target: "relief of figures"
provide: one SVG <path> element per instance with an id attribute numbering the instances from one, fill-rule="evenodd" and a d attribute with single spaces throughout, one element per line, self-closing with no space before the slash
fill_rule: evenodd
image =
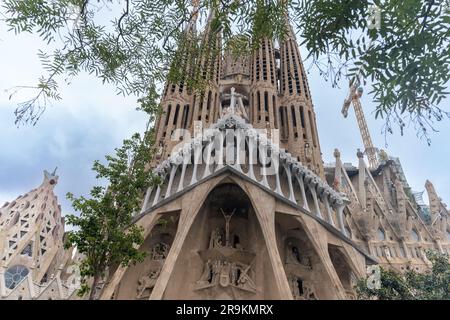
<path id="1" fill-rule="evenodd" d="M 161 242 L 156 244 L 151 248 L 150 255 L 151 260 L 164 260 L 167 256 L 169 252 L 170 247 L 168 244 Z"/>
<path id="2" fill-rule="evenodd" d="M 291 276 L 289 279 L 289 283 L 294 300 L 317 300 L 313 287 L 311 283 L 307 281 L 303 281 L 303 280 L 295 276 Z"/>
<path id="3" fill-rule="evenodd" d="M 150 296 L 151 292 L 153 289 L 159 276 L 160 270 L 155 270 L 150 272 L 146 275 L 139 278 L 138 282 L 137 293 L 136 298 L 139 299 L 144 297 L 144 293 L 148 292 L 147 293 L 146 297 Z"/>
<path id="4" fill-rule="evenodd" d="M 209 246 L 210 249 L 220 247 L 222 247 L 222 234 L 220 228 L 216 227 L 211 233 L 210 241 Z"/>
<path id="5" fill-rule="evenodd" d="M 236 262 L 217 260 L 213 261 L 209 259 L 205 262 L 203 272 L 199 280 L 196 282 L 198 289 L 210 287 L 218 285 L 225 287 L 232 286 L 244 290 L 252 292 L 256 292 L 256 284 L 249 274 L 252 264 L 248 265 L 240 262 Z"/>
<path id="6" fill-rule="evenodd" d="M 149 271 L 138 279 L 138 282 L 136 298 L 139 299 L 146 297 L 150 295 L 155 285 L 165 260 L 167 257 L 170 249 L 170 245 L 163 242 L 158 242 L 152 246 L 149 252 L 149 256 L 148 256 L 150 260 L 147 267 Z"/>
<path id="7" fill-rule="evenodd" d="M 287 247 L 286 257 L 286 262 L 288 263 L 295 264 L 299 264 L 310 269 L 312 269 L 312 265 L 310 257 L 306 255 L 301 253 L 297 245 L 296 245 L 292 242 L 288 242 Z"/>
<path id="8" fill-rule="evenodd" d="M 241 244 L 239 235 L 231 232 L 231 220 L 236 210 L 234 210 L 230 213 L 226 213 L 220 209 L 225 221 L 224 229 L 217 225 L 211 232 L 208 245 L 208 249 L 200 251 L 199 254 L 203 261 L 203 271 L 199 279 L 196 283 L 197 290 L 204 289 L 215 286 L 227 287 L 231 286 L 239 289 L 251 292 L 256 292 L 256 283 L 250 275 L 255 257 L 254 253 L 245 251 Z"/>

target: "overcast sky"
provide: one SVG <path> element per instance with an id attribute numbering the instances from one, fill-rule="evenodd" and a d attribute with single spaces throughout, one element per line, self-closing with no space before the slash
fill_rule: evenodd
<path id="1" fill-rule="evenodd" d="M 16 36 L 12 33 L 7 32 L 4 24 L 0 21 L 0 206 L 6 201 L 10 201 L 36 187 L 42 182 L 44 169 L 50 171 L 58 167 L 59 182 L 55 189 L 64 213 L 73 213 L 70 204 L 65 198 L 65 194 L 70 191 L 76 195 L 87 195 L 91 187 L 97 183 L 91 170 L 93 161 L 97 159 L 104 160 L 104 155 L 109 154 L 134 132 L 142 132 L 146 120 L 141 112 L 135 111 L 136 97 L 117 96 L 113 86 L 104 85 L 94 77 L 83 75 L 74 79 L 70 85 L 65 85 L 63 79 L 59 79 L 61 86 L 60 91 L 63 99 L 47 109 L 40 121 L 33 127 L 28 126 L 17 128 L 14 123 L 14 109 L 26 96 L 30 97 L 31 92 L 23 92 L 24 96 L 18 95 L 9 101 L 9 93 L 4 90 L 20 85 L 35 85 L 38 77 L 44 74 L 36 54 L 39 48 L 46 48 L 37 38 L 26 34 Z M 362 102 L 370 128 L 374 145 L 385 149 L 390 155 L 399 157 L 410 185 L 416 191 L 423 191 L 426 178 L 431 180 L 445 202 L 450 203 L 450 164 L 448 160 L 450 155 L 450 119 L 438 124 L 439 132 L 432 135 L 432 145 L 428 146 L 425 140 L 419 140 L 411 128 L 403 137 L 397 132 L 392 136 L 388 136 L 388 147 L 385 146 L 385 139 L 381 132 L 383 121 L 374 119 L 372 112 L 375 107 L 369 95 L 364 95 Z M 324 162 L 333 162 L 333 151 L 336 147 L 340 149 L 343 161 L 357 163 L 356 150 L 363 147 L 354 113 L 351 108 L 348 118 L 344 119 L 340 112 L 343 101 L 348 93 L 345 82 L 342 89 L 335 89 L 320 76 L 316 69 L 311 69 L 308 76 L 317 117 L 319 135 Z M 446 111 L 450 109 L 447 101 L 442 106 Z M 368 93 L 371 88 L 364 88 Z"/>

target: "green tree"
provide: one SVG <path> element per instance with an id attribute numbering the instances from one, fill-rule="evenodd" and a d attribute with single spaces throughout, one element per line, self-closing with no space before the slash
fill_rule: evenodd
<path id="1" fill-rule="evenodd" d="M 74 76 L 85 70 L 106 82 L 115 84 L 119 93 L 145 97 L 149 90 L 162 83 L 168 74 L 176 79 L 185 76 L 169 71 L 171 63 L 177 60 L 176 48 L 184 43 L 184 27 L 197 16 L 203 24 L 209 11 L 215 12 L 212 33 L 222 31 L 224 47 L 234 46 L 239 51 L 246 41 L 235 41 L 237 33 L 253 40 L 253 45 L 257 45 L 262 37 L 282 38 L 286 35 L 285 12 L 289 12 L 291 23 L 309 52 L 308 58 L 324 77 L 335 85 L 346 83 L 343 78 L 353 79 L 356 75 L 361 82 L 370 81 L 372 95 L 377 104 L 375 116 L 385 119 L 385 133 L 392 133 L 396 126 L 402 131 L 412 122 L 419 136 L 427 138 L 437 122 L 450 115 L 441 104 L 448 94 L 447 88 L 450 77 L 450 6 L 448 0 L 261 0 L 247 1 L 225 0 L 4 0 L 2 6 L 6 25 L 15 32 L 33 32 L 49 43 L 56 43 L 57 49 L 53 52 L 38 52 L 47 73 L 33 89 L 38 91 L 30 100 L 21 102 L 16 110 L 17 122 L 35 123 L 44 110 L 48 100 L 61 98 L 58 92 L 58 77 L 63 75 Z M 369 23 L 373 16 L 377 18 L 379 11 L 380 25 Z M 197 2 L 198 6 L 194 10 L 191 2 Z M 204 50 L 201 46 L 196 46 L 199 51 Z M 371 10 L 375 5 L 379 10 Z M 193 60 L 197 55 L 189 55 Z M 114 15 L 112 19 L 104 17 Z"/>
<path id="2" fill-rule="evenodd" d="M 356 287 L 359 299 L 397 300 L 450 300 L 450 265 L 448 256 L 431 251 L 426 254 L 432 264 L 432 268 L 429 272 L 421 273 L 411 270 L 407 270 L 404 274 L 393 270 L 381 268 L 380 273 L 381 288 L 377 289 L 371 288 L 367 284 L 367 279 L 360 279 Z"/>
<path id="3" fill-rule="evenodd" d="M 106 165 L 96 160 L 92 168 L 97 174 L 96 178 L 105 180 L 108 187 L 100 186 L 93 187 L 90 193 L 90 198 L 81 197 L 76 198 L 70 192 L 66 195 L 72 202 L 72 206 L 80 215 L 66 215 L 67 223 L 73 226 L 74 230 L 68 232 L 66 247 L 76 246 L 80 254 L 84 256 L 80 267 L 81 287 L 78 293 L 81 297 L 90 291 L 89 299 L 94 299 L 98 282 L 104 278 L 106 269 L 112 265 L 121 264 L 125 266 L 131 263 L 141 262 L 146 254 L 138 250 L 138 246 L 143 243 L 143 229 L 132 223 L 132 213 L 139 212 L 144 191 L 151 185 L 159 181 L 148 169 L 148 164 L 151 159 L 152 136 L 150 131 L 141 138 L 139 134 L 134 134 L 130 139 L 124 140 L 122 148 L 116 148 L 114 156 L 106 156 Z"/>

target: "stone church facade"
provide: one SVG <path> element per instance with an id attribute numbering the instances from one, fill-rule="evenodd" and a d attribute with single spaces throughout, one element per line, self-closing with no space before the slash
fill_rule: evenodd
<path id="1" fill-rule="evenodd" d="M 46 300 L 68 299 L 75 296 L 75 291 L 77 287 L 76 266 L 79 261 L 79 257 L 73 249 L 64 250 L 63 244 L 64 232 L 64 219 L 61 215 L 61 210 L 54 189 L 58 181 L 58 175 L 44 171 L 44 179 L 41 185 L 25 194 L 18 197 L 10 203 L 6 202 L 0 209 L 0 299 L 27 300 L 31 299 Z"/>
<path id="2" fill-rule="evenodd" d="M 144 262 L 132 266 L 111 268 L 98 294 L 101 299 L 355 299 L 354 285 L 357 279 L 365 277 L 367 266 L 378 264 L 401 271 L 411 268 L 424 271 L 431 265 L 424 254 L 427 249 L 450 253 L 450 228 L 449 213 L 430 182 L 426 184 L 430 205 L 425 205 L 410 189 L 398 160 L 380 151 L 378 168 L 367 168 L 362 151 L 357 153 L 358 166 L 342 163 L 338 149 L 334 154 L 336 161 L 331 164 L 323 164 L 315 113 L 306 75 L 295 36 L 290 27 L 288 36 L 277 42 L 266 39 L 250 54 L 236 57 L 221 49 L 221 37 L 212 35 L 209 22 L 198 36 L 194 20 L 186 28 L 186 33 L 206 48 L 193 64 L 188 50 L 180 49 L 183 58 L 179 66 L 188 77 L 196 67 L 208 85 L 200 92 L 189 89 L 185 81 L 166 84 L 161 101 L 163 112 L 155 124 L 157 153 L 151 169 L 161 177 L 162 184 L 148 189 L 143 198 L 142 211 L 134 216 L 134 222 L 145 229 L 145 241 L 140 249 L 148 253 Z M 52 210 L 42 210 L 29 237 L 10 246 L 16 233 L 22 230 L 19 222 L 27 213 L 27 195 L 0 209 L 0 286 L 2 298 L 16 299 L 15 291 L 22 285 L 35 286 L 40 283 L 49 288 L 53 273 L 61 299 L 75 297 L 69 290 L 71 254 L 62 250 L 63 224 L 54 195 L 41 199 L 37 206 L 53 204 Z M 37 194 L 52 194 L 51 175 L 47 175 Z M 31 238 L 38 239 L 42 233 L 47 238 L 33 243 L 34 253 L 26 258 L 23 253 Z M 42 295 L 34 293 L 29 298 L 38 299 Z M 41 253 L 44 243 L 47 255 Z M 48 219 L 50 231 L 45 231 Z M 21 265 L 20 270 L 10 269 Z"/>

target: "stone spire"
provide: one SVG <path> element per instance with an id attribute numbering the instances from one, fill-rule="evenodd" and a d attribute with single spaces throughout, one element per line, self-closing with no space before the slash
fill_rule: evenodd
<path id="1" fill-rule="evenodd" d="M 275 42 L 271 39 L 263 38 L 250 55 L 244 54 L 240 57 L 232 57 L 227 51 L 222 57 L 221 50 L 221 30 L 215 30 L 214 12 L 211 12 L 201 38 L 199 54 L 195 58 L 195 75 L 201 83 L 201 90 L 185 91 L 185 87 L 173 85 L 163 98 L 162 105 L 165 112 L 158 120 L 156 140 L 159 145 L 158 154 L 161 160 L 171 153 L 173 146 L 179 143 L 178 135 L 172 142 L 171 136 L 179 129 L 188 129 L 192 137 L 195 121 L 200 121 L 204 129 L 217 121 L 221 114 L 221 110 L 229 108 L 231 88 L 235 89 L 235 94 L 241 96 L 244 112 L 248 116 L 246 120 L 255 128 L 266 129 L 277 129 L 276 135 L 268 134 L 273 140 L 280 140 L 280 147 L 287 150 L 307 167 L 324 179 L 324 173 L 314 111 L 307 81 L 297 42 L 290 24 L 287 22 L 288 32 L 285 38 L 280 41 L 280 49 L 276 49 Z"/>
<path id="2" fill-rule="evenodd" d="M 274 44 L 272 40 L 266 38 L 261 40 L 257 47 L 252 53 L 251 66 L 251 91 L 250 104 L 251 122 L 255 128 L 266 128 L 266 124 L 268 123 L 270 128 L 278 128 L 280 125 L 277 116 L 277 98 L 278 94 L 277 87 L 277 73 Z"/>
<path id="3" fill-rule="evenodd" d="M 44 178 L 41 185 L 24 195 L 20 196 L 10 203 L 6 203 L 0 210 L 0 273 L 19 268 L 23 271 L 22 276 L 30 273 L 34 282 L 38 283 L 45 280 L 46 276 L 56 272 L 58 253 L 63 245 L 64 221 L 61 215 L 61 210 L 53 190 L 58 181 L 58 177 L 55 171 L 51 173 L 44 171 Z M 13 289 L 20 280 L 17 276 L 17 280 L 9 279 L 5 285 L 7 290 Z"/>
<path id="4" fill-rule="evenodd" d="M 200 84 L 206 87 L 194 93 L 193 102 L 194 107 L 192 123 L 190 125 L 192 126 L 194 121 L 202 121 L 203 125 L 207 127 L 219 118 L 219 83 L 222 59 L 221 52 L 221 34 L 219 30 L 215 30 L 213 22 L 215 17 L 215 12 L 211 11 L 209 14 L 207 23 L 205 28 L 200 45 L 200 54 L 197 61 L 198 69 L 196 75 L 200 79 Z"/>
<path id="5" fill-rule="evenodd" d="M 301 161 L 311 169 L 321 176 L 323 176 L 323 166 L 317 129 L 315 112 L 312 102 L 306 75 L 296 38 L 292 28 L 290 24 L 288 15 L 286 13 L 286 29 L 287 33 L 284 38 L 280 40 L 280 73 L 279 85 L 281 97 L 277 114 L 279 119 L 278 124 L 281 133 L 280 134 L 285 142 L 285 148 L 295 155 L 299 157 Z"/>
<path id="6" fill-rule="evenodd" d="M 180 41 L 179 47 L 175 55 L 175 59 L 171 67 L 169 74 L 175 75 L 180 79 L 178 83 L 173 83 L 167 80 L 161 101 L 161 105 L 163 113 L 156 119 L 156 143 L 159 149 L 157 155 L 160 157 L 167 154 L 167 150 L 170 148 L 171 136 L 176 128 L 188 127 L 188 120 L 192 117 L 192 96 L 187 81 L 188 77 L 192 78 L 194 76 L 196 47 L 196 26 L 198 14 L 198 0 L 193 1 L 193 10 Z"/>
<path id="7" fill-rule="evenodd" d="M 431 225 L 445 232 L 447 227 L 447 222 L 449 214 L 445 204 L 441 202 L 443 201 L 438 195 L 433 184 L 428 180 L 426 180 L 425 187 L 427 191 L 429 200 L 429 204 L 431 220 Z"/>
<path id="8" fill-rule="evenodd" d="M 179 136 L 184 133 L 176 129 L 188 129 L 192 134 L 194 121 L 202 121 L 205 127 L 218 118 L 218 105 L 219 101 L 218 84 L 221 66 L 221 41 L 220 32 L 212 29 L 214 13 L 209 14 L 208 20 L 200 42 L 200 48 L 198 48 L 198 38 L 196 32 L 196 25 L 198 5 L 197 0 L 192 7 L 194 7 L 191 19 L 184 32 L 184 41 L 178 50 L 177 57 L 173 65 L 178 75 L 181 79 L 178 84 L 167 82 L 164 94 L 161 103 L 164 113 L 156 120 L 156 141 L 158 145 L 157 158 L 162 159 L 171 153 L 172 148 L 183 138 Z M 188 78 L 192 80 L 194 76 L 200 87 L 205 87 L 200 90 L 189 85 Z"/>
<path id="9" fill-rule="evenodd" d="M 343 167 L 341 159 L 341 155 L 340 151 L 336 148 L 333 154 L 336 160 L 334 181 L 333 182 L 333 187 L 336 191 L 340 192 L 341 191 L 342 183 L 342 171 Z"/>
<path id="10" fill-rule="evenodd" d="M 366 210 L 366 165 L 364 161 L 364 157 L 363 152 L 361 152 L 359 148 L 357 151 L 357 156 L 359 161 L 358 168 L 358 195 L 359 201 L 364 211 L 365 208 Z"/>

